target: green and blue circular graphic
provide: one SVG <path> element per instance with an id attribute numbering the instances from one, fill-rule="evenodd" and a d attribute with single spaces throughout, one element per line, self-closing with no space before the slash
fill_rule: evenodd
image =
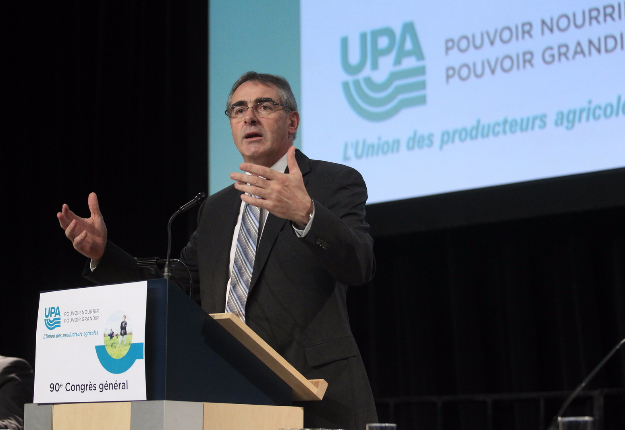
<path id="1" fill-rule="evenodd" d="M 116 374 L 123 373 L 130 369 L 137 359 L 143 359 L 143 343 L 133 343 L 132 318 L 121 310 L 117 310 L 110 315 L 106 321 L 104 329 L 103 344 L 95 347 L 98 358 L 103 367 L 111 373 Z"/>

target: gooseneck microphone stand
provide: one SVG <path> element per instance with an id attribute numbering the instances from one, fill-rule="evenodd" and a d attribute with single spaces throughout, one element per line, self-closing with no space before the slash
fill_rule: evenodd
<path id="1" fill-rule="evenodd" d="M 200 192 L 190 201 L 181 207 L 173 214 L 169 220 L 167 229 L 168 235 L 167 257 L 166 258 L 163 274 L 166 279 L 169 279 L 171 276 L 171 261 L 170 257 L 171 247 L 171 228 L 172 222 L 176 216 L 190 209 L 203 201 L 207 197 L 205 193 Z"/>

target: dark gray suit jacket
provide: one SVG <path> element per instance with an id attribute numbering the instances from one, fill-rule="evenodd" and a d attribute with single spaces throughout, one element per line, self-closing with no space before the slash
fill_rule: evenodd
<path id="1" fill-rule="evenodd" d="M 0 428 L 4 429 L 19 430 L 23 429 L 24 411 L 24 403 L 31 403 L 33 399 L 34 381 L 33 372 L 31 366 L 24 360 L 17 358 L 6 357 L 0 356 Z"/>
<path id="2" fill-rule="evenodd" d="M 287 220 L 268 214 L 257 252 L 246 309 L 246 323 L 308 379 L 324 379 L 330 384 L 322 402 L 304 402 L 306 427 L 340 428 L 362 430 L 367 422 L 375 422 L 377 418 L 368 379 L 358 349 L 351 332 L 346 307 L 347 285 L 363 285 L 372 278 L 375 266 L 369 227 L 365 220 L 366 186 L 360 174 L 353 169 L 342 165 L 309 159 L 298 150 L 296 156 L 308 192 L 315 202 L 315 218 L 310 230 L 304 238 L 298 238 Z M 241 192 L 230 186 L 208 198 L 200 209 L 197 228 L 180 257 L 191 269 L 200 286 L 198 294 L 202 308 L 208 313 L 224 313 L 230 249 L 241 202 Z M 109 242 L 104 257 L 89 278 L 99 283 L 125 282 L 154 276 L 137 268 L 132 258 Z M 186 285 L 186 273 L 174 272 L 180 279 L 179 285 Z"/>

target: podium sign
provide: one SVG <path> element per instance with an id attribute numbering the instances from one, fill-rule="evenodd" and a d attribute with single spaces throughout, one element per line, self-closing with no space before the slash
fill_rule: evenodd
<path id="1" fill-rule="evenodd" d="M 145 332 L 147 285 L 146 281 L 140 282 L 41 293 L 37 325 L 34 403 L 61 403 L 115 401 L 146 400 L 145 351 Z"/>

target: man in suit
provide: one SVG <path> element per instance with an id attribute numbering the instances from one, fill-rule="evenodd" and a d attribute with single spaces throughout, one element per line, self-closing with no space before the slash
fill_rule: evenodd
<path id="1" fill-rule="evenodd" d="M 237 314 L 257 333 L 309 379 L 325 379 L 330 385 L 322 402 L 305 402 L 305 426 L 362 430 L 367 422 L 376 422 L 376 415 L 368 379 L 349 326 L 345 302 L 347 285 L 363 285 L 372 278 L 375 266 L 369 227 L 365 220 L 366 187 L 360 173 L 346 166 L 309 159 L 292 146 L 300 121 L 296 102 L 288 82 L 281 77 L 248 72 L 234 84 L 228 99 L 226 113 L 229 118 L 234 142 L 245 161 L 239 167 L 243 171 L 230 174 L 234 184 L 209 197 L 199 210 L 198 227 L 181 253 L 181 258 L 191 269 L 195 281 L 199 283 L 199 298 L 202 308 L 209 313 L 229 311 Z M 96 196 L 89 195 L 90 219 L 76 217 L 65 204 L 57 219 L 75 248 L 92 260 L 87 277 L 98 283 L 126 282 L 157 276 L 152 272 L 138 268 L 131 257 L 108 240 Z"/>
<path id="2" fill-rule="evenodd" d="M 22 430 L 24 422 L 24 403 L 32 403 L 34 385 L 33 372 L 31 366 L 24 360 L 17 358 L 6 357 L 0 356 L 0 429 Z"/>

